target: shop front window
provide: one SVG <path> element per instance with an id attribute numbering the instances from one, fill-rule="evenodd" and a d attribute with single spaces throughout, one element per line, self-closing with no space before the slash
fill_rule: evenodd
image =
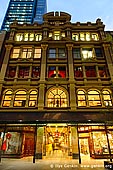
<path id="1" fill-rule="evenodd" d="M 22 90 L 20 91 L 18 91 L 15 95 L 14 102 L 14 106 L 19 107 L 25 107 L 26 103 L 26 92 Z"/>
<path id="2" fill-rule="evenodd" d="M 78 105 L 79 107 L 86 106 L 86 101 L 85 92 L 83 90 L 79 90 L 77 94 L 78 101 Z"/>
<path id="3" fill-rule="evenodd" d="M 92 132 L 93 137 L 94 149 L 94 154 L 98 155 L 109 154 L 108 148 L 107 137 L 105 132 L 103 131 L 101 132 Z"/>
<path id="4" fill-rule="evenodd" d="M 12 92 L 13 91 L 9 90 L 6 92 L 5 93 L 2 104 L 3 107 L 9 107 L 11 103 L 12 93 Z"/>
<path id="5" fill-rule="evenodd" d="M 20 133 L 16 132 L 8 132 L 4 134 L 5 133 L 1 132 L 1 136 L 0 137 L 3 141 L 2 146 L 1 144 L 1 149 L 3 152 L 3 154 L 16 154 L 20 153 L 21 146 L 20 148 L 21 145 L 21 142 L 23 142 L 19 139 L 22 139 L 20 137 Z"/>
<path id="6" fill-rule="evenodd" d="M 67 107 L 67 96 L 65 92 L 59 88 L 55 88 L 51 90 L 50 90 L 48 95 L 47 98 L 47 106 L 50 107 L 54 107 L 58 108 L 61 107 Z"/>
<path id="7" fill-rule="evenodd" d="M 29 106 L 31 107 L 35 107 L 37 104 L 37 91 L 34 90 L 30 92 L 29 101 Z"/>
<path id="8" fill-rule="evenodd" d="M 95 90 L 92 90 L 88 92 L 88 100 L 89 106 L 101 106 L 100 96 L 99 92 Z"/>

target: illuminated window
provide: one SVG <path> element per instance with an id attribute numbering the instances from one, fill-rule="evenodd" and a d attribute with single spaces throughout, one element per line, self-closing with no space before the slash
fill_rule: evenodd
<path id="1" fill-rule="evenodd" d="M 29 35 L 30 34 L 26 33 L 24 35 L 24 41 L 28 41 Z"/>
<path id="2" fill-rule="evenodd" d="M 35 40 L 37 41 L 41 41 L 42 39 L 42 34 L 35 34 Z"/>
<path id="3" fill-rule="evenodd" d="M 14 102 L 14 106 L 21 107 L 25 107 L 26 103 L 26 92 L 23 90 L 18 91 L 15 95 Z"/>
<path id="4" fill-rule="evenodd" d="M 86 33 L 86 41 L 90 41 L 90 33 Z"/>
<path id="5" fill-rule="evenodd" d="M 72 40 L 77 41 L 79 40 L 79 34 L 74 34 L 73 32 L 72 36 Z"/>
<path id="6" fill-rule="evenodd" d="M 13 91 L 9 90 L 6 92 L 5 93 L 3 100 L 2 106 L 5 107 L 9 107 L 11 103 L 12 93 L 12 92 Z"/>
<path id="7" fill-rule="evenodd" d="M 98 34 L 94 33 L 92 33 L 92 40 L 97 41 L 99 40 Z"/>
<path id="8" fill-rule="evenodd" d="M 85 92 L 83 90 L 79 90 L 77 94 L 78 104 L 79 108 L 81 106 L 86 106 L 86 101 Z"/>
<path id="9" fill-rule="evenodd" d="M 41 49 L 39 48 L 35 48 L 34 54 L 34 58 L 41 58 Z"/>
<path id="10" fill-rule="evenodd" d="M 100 95 L 98 91 L 94 90 L 90 90 L 89 92 L 88 90 L 88 102 L 89 106 L 101 106 Z"/>
<path id="11" fill-rule="evenodd" d="M 60 31 L 55 31 L 54 34 L 54 40 L 60 40 Z"/>
<path id="12" fill-rule="evenodd" d="M 34 90 L 30 92 L 29 101 L 29 106 L 31 107 L 35 107 L 37 104 L 37 92 L 38 91 Z"/>
<path id="13" fill-rule="evenodd" d="M 11 58 L 18 58 L 19 57 L 20 49 L 21 48 L 14 48 L 12 53 Z"/>
<path id="14" fill-rule="evenodd" d="M 31 58 L 32 56 L 32 48 L 24 48 L 22 49 L 21 58 Z"/>
<path id="15" fill-rule="evenodd" d="M 85 59 L 94 58 L 93 51 L 91 48 L 83 48 L 82 51 L 82 55 L 83 59 Z"/>
<path id="16" fill-rule="evenodd" d="M 84 33 L 80 33 L 80 39 L 81 41 L 85 41 L 85 34 Z"/>
<path id="17" fill-rule="evenodd" d="M 34 33 L 30 33 L 29 36 L 29 41 L 34 41 Z"/>
<path id="18" fill-rule="evenodd" d="M 112 103 L 111 92 L 107 90 L 104 90 L 102 91 L 104 104 L 106 106 L 112 106 Z"/>
<path id="19" fill-rule="evenodd" d="M 67 95 L 66 94 L 62 89 L 58 88 L 54 88 L 50 90 L 48 95 L 47 98 L 47 106 L 50 107 L 57 107 L 55 108 L 63 107 L 67 107 Z"/>
<path id="20" fill-rule="evenodd" d="M 17 34 L 16 35 L 16 39 L 14 40 L 18 41 L 22 41 L 23 39 L 23 34 L 21 33 Z"/>

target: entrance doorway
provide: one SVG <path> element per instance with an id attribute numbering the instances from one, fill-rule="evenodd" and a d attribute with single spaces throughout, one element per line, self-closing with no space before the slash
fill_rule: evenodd
<path id="1" fill-rule="evenodd" d="M 90 152 L 89 154 L 89 145 L 88 138 L 81 138 L 79 139 L 80 143 L 80 152 L 81 156 L 89 156 Z"/>
<path id="2" fill-rule="evenodd" d="M 52 159 L 52 158 L 54 159 L 59 158 L 57 159 L 61 158 L 66 159 L 71 157 L 71 138 L 70 127 L 68 125 L 64 124 L 48 124 L 45 128 L 45 143 L 43 144 L 45 147 L 45 158 L 48 159 L 46 158 Z"/>

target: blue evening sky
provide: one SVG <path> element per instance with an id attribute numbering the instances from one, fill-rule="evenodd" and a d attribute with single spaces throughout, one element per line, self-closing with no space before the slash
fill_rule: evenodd
<path id="1" fill-rule="evenodd" d="M 72 22 L 77 22 L 77 21 L 81 22 L 85 22 L 89 21 L 91 22 L 95 22 L 97 18 L 101 18 L 102 22 L 106 25 L 105 29 L 108 30 L 113 30 L 113 0 L 47 0 L 48 10 L 48 12 L 53 11 L 61 11 L 68 12 L 72 17 Z M 0 0 L 0 27 L 3 20 L 3 18 L 5 14 L 9 1 L 10 0 Z"/>

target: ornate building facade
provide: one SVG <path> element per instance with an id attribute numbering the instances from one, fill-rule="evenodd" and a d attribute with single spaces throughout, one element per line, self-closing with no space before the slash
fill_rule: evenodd
<path id="1" fill-rule="evenodd" d="M 83 154 L 93 158 L 105 158 L 111 156 L 113 153 L 113 112 L 112 90 L 113 76 L 113 63 L 112 50 L 109 42 L 106 38 L 106 33 L 104 30 L 104 25 L 100 19 L 97 19 L 95 23 L 88 22 L 84 23 L 77 22 L 75 23 L 71 23 L 71 17 L 69 14 L 62 12 L 51 12 L 43 15 L 44 21 L 41 25 L 37 23 L 20 25 L 15 21 L 10 26 L 10 31 L 7 35 L 5 43 L 5 53 L 3 62 L 1 67 L 0 78 L 1 105 L 0 108 L 0 127 L 2 143 L 1 148 L 3 152 L 3 156 L 21 157 L 25 156 L 34 155 L 34 159 L 36 158 L 40 159 L 47 158 L 56 157 L 55 152 L 59 151 L 58 158 L 63 153 L 65 158 L 78 159 L 80 164 Z"/>

